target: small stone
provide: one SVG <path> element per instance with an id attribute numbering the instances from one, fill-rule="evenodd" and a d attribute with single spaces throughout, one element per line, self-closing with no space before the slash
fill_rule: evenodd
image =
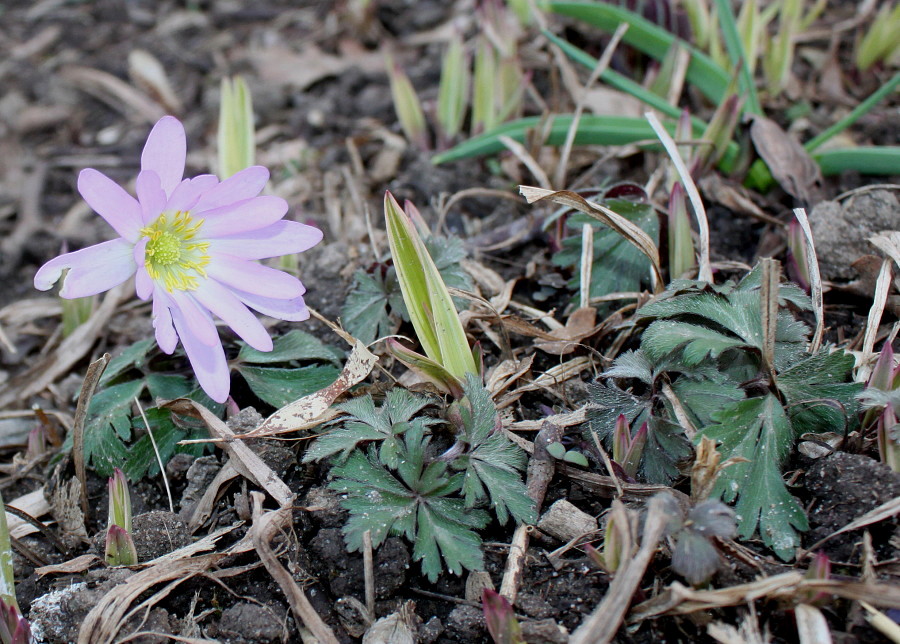
<path id="1" fill-rule="evenodd" d="M 218 627 L 218 632 L 220 639 L 224 638 L 234 644 L 281 642 L 284 634 L 285 612 L 281 606 L 262 605 L 246 602 L 240 602 L 223 611 Z"/>

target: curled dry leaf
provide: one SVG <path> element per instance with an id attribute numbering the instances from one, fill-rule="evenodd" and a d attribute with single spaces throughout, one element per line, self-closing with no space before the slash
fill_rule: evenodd
<path id="1" fill-rule="evenodd" d="M 535 347 L 553 355 L 565 355 L 573 352 L 580 342 L 598 331 L 603 325 L 595 325 L 596 311 L 595 307 L 583 307 L 576 310 L 570 315 L 563 328 L 551 331 L 550 335 L 555 339 L 550 341 L 541 339 L 535 341 Z"/>
<path id="2" fill-rule="evenodd" d="M 302 398 L 282 408 L 269 417 L 254 431 L 238 436 L 240 438 L 257 438 L 295 431 L 311 427 L 333 418 L 337 413 L 328 409 L 336 398 L 367 377 L 377 361 L 377 357 L 373 354 L 360 342 L 356 341 L 354 348 L 337 380 L 326 388 Z"/>
<path id="3" fill-rule="evenodd" d="M 134 49 L 128 55 L 129 74 L 134 83 L 158 99 L 163 106 L 173 113 L 179 114 L 183 112 L 183 105 L 174 91 L 163 66 L 157 58 L 147 51 L 142 49 Z"/>
<path id="4" fill-rule="evenodd" d="M 822 179 L 821 172 L 818 165 L 804 148 L 775 122 L 759 115 L 754 115 L 750 130 L 751 139 L 759 155 L 769 168 L 774 178 L 787 193 L 811 205 L 821 200 L 819 192 Z"/>

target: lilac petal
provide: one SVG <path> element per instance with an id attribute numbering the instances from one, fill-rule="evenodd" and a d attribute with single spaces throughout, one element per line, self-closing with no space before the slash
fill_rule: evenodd
<path id="1" fill-rule="evenodd" d="M 220 339 L 213 320 L 208 311 L 199 305 L 189 292 L 175 290 L 167 294 L 171 300 L 196 339 L 204 344 L 211 346 L 215 344 L 221 344 Z"/>
<path id="2" fill-rule="evenodd" d="M 322 231 L 314 227 L 296 222 L 282 220 L 258 230 L 246 232 L 233 236 L 222 237 L 210 240 L 210 255 L 223 253 L 247 259 L 261 259 L 302 252 L 316 245 L 323 237 Z"/>
<path id="3" fill-rule="evenodd" d="M 211 346 L 204 343 L 193 334 L 189 326 L 182 316 L 179 308 L 171 309 L 173 324 L 184 346 L 185 351 L 199 383 L 208 396 L 217 402 L 222 403 L 226 401 L 230 387 L 230 374 L 223 347 L 218 342 Z"/>
<path id="4" fill-rule="evenodd" d="M 152 316 L 157 342 L 163 352 L 167 354 L 172 354 L 177 346 L 178 336 L 173 325 L 170 308 L 175 306 L 165 293 L 164 289 L 157 286 L 154 290 L 152 310 Z"/>
<path id="5" fill-rule="evenodd" d="M 159 176 L 162 188 L 167 196 L 171 195 L 183 177 L 186 157 L 186 138 L 184 128 L 179 120 L 171 116 L 166 116 L 159 120 L 154 126 L 149 134 L 141 155 L 141 171 L 151 170 Z"/>
<path id="6" fill-rule="evenodd" d="M 196 206 L 197 212 L 218 208 L 238 201 L 242 201 L 256 196 L 261 192 L 269 178 L 269 171 L 261 166 L 252 166 L 238 172 L 204 194 Z"/>
<path id="7" fill-rule="evenodd" d="M 282 271 L 264 266 L 260 264 L 229 255 L 215 255 L 205 268 L 206 272 L 212 278 L 230 287 L 263 296 L 279 299 L 291 299 L 301 295 L 305 292 L 303 286 L 298 279 Z"/>
<path id="8" fill-rule="evenodd" d="M 205 239 L 223 236 L 233 235 L 266 227 L 282 219 L 288 209 L 288 205 L 286 201 L 278 197 L 270 196 L 262 196 L 233 203 L 217 209 L 201 212 L 196 208 L 194 214 L 205 221 L 199 234 Z"/>
<path id="9" fill-rule="evenodd" d="M 143 300 L 147 300 L 153 292 L 154 284 L 146 269 L 145 254 L 146 246 L 149 240 L 145 237 L 138 242 L 133 251 L 133 256 L 137 266 L 137 270 L 135 282 L 136 293 L 139 298 Z"/>
<path id="10" fill-rule="evenodd" d="M 167 200 L 166 194 L 161 186 L 160 178 L 155 171 L 146 170 L 140 172 L 136 180 L 136 191 L 141 207 L 143 224 L 148 225 L 154 222 L 165 208 Z"/>
<path id="11" fill-rule="evenodd" d="M 302 297 L 286 300 L 264 297 L 241 291 L 235 289 L 234 294 L 244 303 L 262 314 L 278 319 L 289 321 L 303 321 L 308 319 L 310 314 Z"/>
<path id="12" fill-rule="evenodd" d="M 136 268 L 132 254 L 132 245 L 123 238 L 105 242 L 54 258 L 42 266 L 35 275 L 34 284 L 37 289 L 44 291 L 50 289 L 60 278 L 65 269 L 69 269 L 60 292 L 61 297 L 69 299 L 89 296 L 106 291 L 124 282 L 134 274 Z"/>
<path id="13" fill-rule="evenodd" d="M 121 237 L 133 242 L 137 239 L 142 222 L 141 208 L 138 202 L 121 187 L 105 175 L 96 170 L 89 168 L 80 173 L 78 179 L 78 191 L 93 210 L 106 220 Z"/>
<path id="14" fill-rule="evenodd" d="M 165 209 L 171 211 L 190 211 L 204 193 L 219 184 L 218 179 L 214 175 L 208 174 L 181 181 L 175 189 L 169 199 Z"/>
<path id="15" fill-rule="evenodd" d="M 271 351 L 273 347 L 272 341 L 266 329 L 262 324 L 231 291 L 214 280 L 205 280 L 192 294 L 198 302 L 224 321 L 244 340 L 251 346 L 260 351 Z"/>

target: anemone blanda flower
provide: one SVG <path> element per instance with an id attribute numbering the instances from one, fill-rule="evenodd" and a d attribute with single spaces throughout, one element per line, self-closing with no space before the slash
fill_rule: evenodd
<path id="1" fill-rule="evenodd" d="M 201 386 L 214 401 L 225 402 L 230 386 L 229 367 L 212 315 L 219 317 L 250 345 L 260 351 L 272 350 L 272 341 L 264 327 L 248 307 L 271 317 L 291 321 L 307 320 L 309 313 L 302 298 L 306 288 L 292 275 L 260 264 L 258 260 L 304 251 L 321 241 L 323 232 L 311 226 L 283 219 L 289 207 L 282 198 L 259 195 L 269 178 L 268 169 L 252 166 L 221 182 L 212 174 L 183 179 L 186 154 L 186 136 L 181 122 L 168 115 L 155 124 L 144 146 L 136 187 L 137 199 L 96 169 L 84 169 L 78 177 L 78 190 L 87 203 L 115 230 L 119 238 L 59 256 L 41 266 L 34 279 L 36 289 L 49 290 L 68 268 L 60 293 L 63 298 L 79 298 L 106 291 L 134 276 L 137 296 L 145 300 L 153 297 L 152 316 L 157 342 L 164 352 L 172 354 L 179 338 Z"/>

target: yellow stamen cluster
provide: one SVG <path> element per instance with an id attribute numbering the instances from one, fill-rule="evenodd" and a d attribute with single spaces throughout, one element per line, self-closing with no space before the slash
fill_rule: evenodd
<path id="1" fill-rule="evenodd" d="M 203 223 L 202 219 L 194 220 L 186 210 L 173 213 L 163 213 L 153 223 L 140 231 L 141 235 L 149 238 L 145 253 L 145 265 L 148 273 L 154 281 L 161 282 L 169 292 L 176 290 L 195 290 L 198 286 L 198 277 L 207 277 L 204 268 L 211 259 L 206 253 L 209 247 L 209 242 L 192 241 Z"/>

